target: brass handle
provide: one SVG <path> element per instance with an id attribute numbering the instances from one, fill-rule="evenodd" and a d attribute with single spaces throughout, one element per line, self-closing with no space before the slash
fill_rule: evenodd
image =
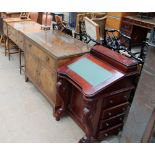
<path id="1" fill-rule="evenodd" d="M 107 114 L 110 116 L 113 114 L 110 112 Z"/>
<path id="2" fill-rule="evenodd" d="M 27 45 L 31 48 L 32 46 L 32 44 Z"/>
<path id="3" fill-rule="evenodd" d="M 50 60 L 49 57 L 46 57 L 46 61 L 49 61 Z"/>
<path id="4" fill-rule="evenodd" d="M 121 117 L 118 119 L 123 120 L 123 118 Z"/>
<path id="5" fill-rule="evenodd" d="M 125 95 L 124 98 L 127 99 L 127 95 Z"/>
<path id="6" fill-rule="evenodd" d="M 108 135 L 108 133 L 105 133 L 104 136 L 107 137 Z"/>
<path id="7" fill-rule="evenodd" d="M 113 100 L 110 100 L 110 103 L 113 103 Z"/>
<path id="8" fill-rule="evenodd" d="M 109 126 L 109 123 L 106 123 L 106 126 Z"/>

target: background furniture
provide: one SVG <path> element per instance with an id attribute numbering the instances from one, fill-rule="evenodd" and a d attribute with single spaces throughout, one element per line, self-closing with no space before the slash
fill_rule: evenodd
<path id="1" fill-rule="evenodd" d="M 122 135 L 120 141 L 120 142 L 131 143 L 137 143 L 144 142 L 144 138 L 147 130 L 148 130 L 148 126 L 152 116 L 154 117 L 154 115 L 153 111 L 155 107 L 155 87 L 154 89 L 155 81 L 155 70 L 154 72 L 155 64 L 155 50 L 154 48 L 150 46 L 148 51 L 147 55 L 141 75 L 136 91 L 131 108 L 130 109 L 129 114 L 127 120 L 123 129 Z M 149 142 L 149 138 L 148 136 L 148 140 Z"/>
<path id="2" fill-rule="evenodd" d="M 107 28 L 120 30 L 123 17 L 129 15 L 133 15 L 138 13 L 126 12 L 107 12 L 106 29 Z"/>
<path id="3" fill-rule="evenodd" d="M 100 45 L 95 45 L 92 49 L 90 53 L 83 56 L 74 60 L 66 65 L 63 66 L 58 69 L 57 94 L 58 101 L 59 101 L 61 106 L 56 108 L 55 115 L 57 121 L 66 114 L 69 114 L 81 128 L 82 128 L 86 135 L 78 142 L 93 142 L 97 140 L 101 140 L 111 135 L 116 134 L 120 131 L 123 126 L 123 121 L 127 114 L 130 105 L 132 100 L 132 96 L 135 90 L 136 80 L 139 76 L 138 69 L 138 63 L 134 60 L 126 57 L 115 52 Z"/>
<path id="4" fill-rule="evenodd" d="M 29 33 L 25 34 L 25 55 L 24 53 L 25 59 L 25 75 L 26 81 L 30 80 L 42 93 L 48 100 L 55 110 L 59 104 L 56 100 L 56 91 L 57 71 L 56 73 L 57 68 L 65 64 L 75 58 L 80 56 L 81 55 L 90 51 L 90 50 L 89 46 L 80 41 L 69 36 L 64 34 L 64 33 L 56 31 L 40 31 L 42 32 Z"/>
<path id="5" fill-rule="evenodd" d="M 132 41 L 132 45 L 135 45 L 140 44 L 144 41 L 145 41 L 147 37 L 147 33 L 155 26 L 155 18 L 149 19 L 142 19 L 136 16 L 125 16 L 127 17 L 123 17 L 121 27 L 121 32 L 122 32 L 126 35 L 130 37 L 131 37 Z"/>

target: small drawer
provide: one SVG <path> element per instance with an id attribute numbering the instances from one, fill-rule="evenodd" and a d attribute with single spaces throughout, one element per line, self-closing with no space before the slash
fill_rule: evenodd
<path id="1" fill-rule="evenodd" d="M 115 134 L 118 134 L 121 130 L 123 127 L 123 123 L 119 124 L 106 130 L 100 131 L 98 134 L 98 139 L 103 139 Z"/>
<path id="2" fill-rule="evenodd" d="M 121 30 L 124 31 L 124 30 L 131 31 L 132 29 L 132 25 L 128 23 L 122 23 Z"/>
<path id="3" fill-rule="evenodd" d="M 31 56 L 32 55 L 38 58 L 42 61 L 43 61 L 43 65 L 44 64 L 51 70 L 55 69 L 53 70 L 55 70 L 56 66 L 56 61 L 55 63 L 56 60 L 51 57 L 53 56 L 51 56 L 44 51 L 38 47 L 37 47 L 30 42 L 31 41 L 26 40 L 26 50 L 27 52 L 31 52 Z"/>
<path id="4" fill-rule="evenodd" d="M 24 51 L 24 36 L 22 34 L 18 32 L 18 45 L 20 49 Z"/>
<path id="5" fill-rule="evenodd" d="M 105 119 L 116 116 L 116 115 L 124 113 L 127 111 L 129 104 L 129 102 L 125 102 L 125 103 L 115 106 L 111 108 L 109 108 L 105 110 L 102 111 L 101 118 L 104 119 Z"/>
<path id="6" fill-rule="evenodd" d="M 104 99 L 103 106 L 101 106 L 105 109 L 115 106 L 124 102 L 127 102 L 128 101 L 130 96 L 131 90 L 130 90 L 128 91 L 127 91 L 120 93 L 110 96 L 109 96 Z"/>
<path id="7" fill-rule="evenodd" d="M 123 123 L 124 118 L 125 114 L 120 114 L 122 115 L 119 115 L 115 117 L 109 118 L 111 119 L 102 120 L 100 121 L 99 130 L 104 130 L 108 128 L 112 127 L 118 124 Z"/>
<path id="8" fill-rule="evenodd" d="M 3 31 L 6 36 L 7 34 L 7 25 L 4 21 L 3 23 Z"/>

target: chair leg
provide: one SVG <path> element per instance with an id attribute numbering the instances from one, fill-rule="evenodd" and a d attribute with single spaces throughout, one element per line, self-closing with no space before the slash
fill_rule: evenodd
<path id="1" fill-rule="evenodd" d="M 5 43 L 5 57 L 7 54 L 7 46 L 8 38 L 6 38 Z"/>
<path id="2" fill-rule="evenodd" d="M 7 48 L 8 52 L 8 56 L 10 62 L 10 50 L 9 39 L 8 40 L 8 50 Z"/>
<path id="3" fill-rule="evenodd" d="M 21 62 L 21 50 L 19 48 L 19 63 L 20 73 L 21 75 L 21 67 L 22 69 Z"/>

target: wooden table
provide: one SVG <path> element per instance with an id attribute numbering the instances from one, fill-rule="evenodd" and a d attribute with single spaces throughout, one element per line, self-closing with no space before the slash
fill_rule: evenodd
<path id="1" fill-rule="evenodd" d="M 90 46 L 89 46 L 78 40 L 57 31 L 42 31 L 40 25 L 31 21 L 22 21 L 19 19 L 5 19 L 4 21 L 6 26 L 4 26 L 4 30 L 9 39 L 10 39 L 17 44 L 17 46 L 21 48 L 24 52 L 25 62 L 25 73 L 26 81 L 29 79 L 44 95 L 53 106 L 55 111 L 55 107 L 59 106 L 56 101 L 56 90 L 57 72 L 57 68 L 65 64 L 76 57 L 78 57 L 90 51 Z"/>
<path id="2" fill-rule="evenodd" d="M 1 17 L 4 18 L 12 18 L 19 17 L 21 13 L 22 12 L 1 12 Z"/>

